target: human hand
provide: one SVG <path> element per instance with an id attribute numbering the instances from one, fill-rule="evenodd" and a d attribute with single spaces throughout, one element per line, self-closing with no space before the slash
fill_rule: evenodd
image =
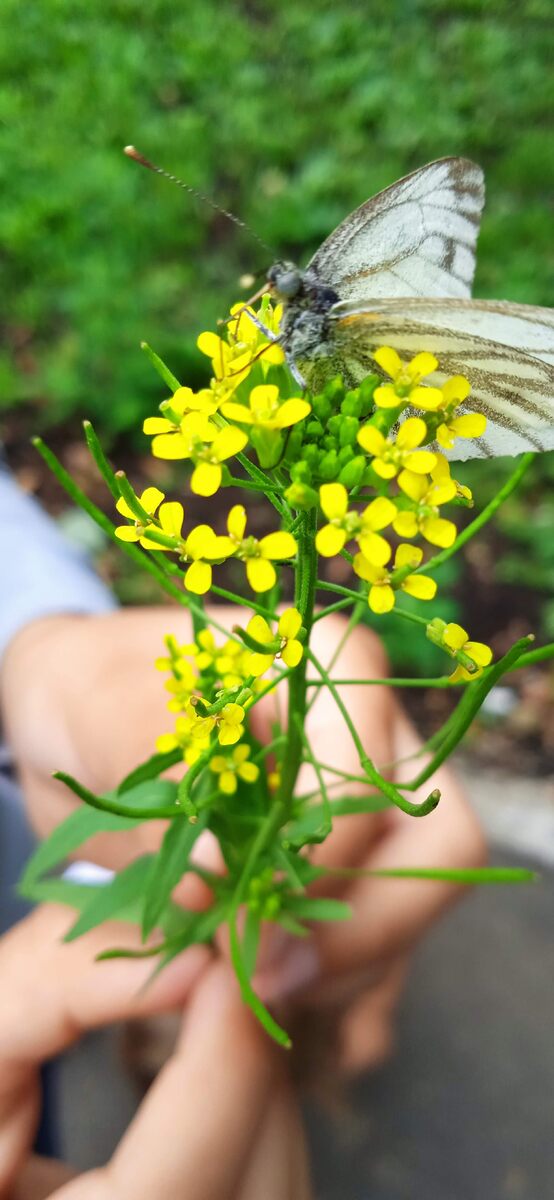
<path id="1" fill-rule="evenodd" d="M 311 1194 L 302 1131 L 294 1100 L 280 1057 L 242 1003 L 229 966 L 211 962 L 205 948 L 195 947 L 169 965 L 148 988 L 143 987 L 151 972 L 151 963 L 127 959 L 96 964 L 93 959 L 118 936 L 129 941 L 129 927 L 103 928 L 66 947 L 60 942 L 69 925 L 67 910 L 44 905 L 0 941 L 0 1199 L 41 1200 L 48 1195 L 59 1200 L 190 1200 L 308 1200 Z M 176 1050 L 156 1080 L 108 1165 L 77 1177 L 63 1165 L 30 1157 L 39 1105 L 39 1068 L 42 1061 L 63 1051 L 88 1029 L 181 1007 L 188 998 L 193 980 L 197 982 Z"/>
<path id="2" fill-rule="evenodd" d="M 19 762 L 32 820 L 43 835 L 67 815 L 74 800 L 50 776 L 60 765 L 96 792 L 115 786 L 123 775 L 151 752 L 156 736 L 168 727 L 163 688 L 152 666 L 169 629 L 183 642 L 192 636 L 187 612 L 165 609 L 127 610 L 101 617 L 62 617 L 41 621 L 21 632 L 7 652 L 3 676 L 6 722 Z M 459 889 L 446 883 L 368 877 L 350 883 L 325 881 L 325 890 L 341 895 L 353 905 L 354 917 L 349 923 L 319 925 L 308 943 L 273 940 L 273 956 L 258 979 L 267 1000 L 285 1001 L 308 1016 L 308 1027 L 313 1029 L 315 1009 L 333 1030 L 338 1060 L 346 1069 L 358 1069 L 381 1058 L 390 1043 L 392 1013 L 410 950 L 427 927 L 459 893 Z M 445 767 L 424 788 L 440 787 L 444 797 L 434 813 L 419 820 L 392 809 L 383 814 L 341 817 L 327 841 L 313 853 L 315 861 L 330 866 L 356 866 L 374 870 L 401 866 L 466 867 L 480 864 L 484 855 L 482 835 L 457 781 Z M 379 686 L 346 686 L 340 692 L 368 753 L 379 767 L 417 752 L 418 740 L 392 690 Z M 305 725 L 316 756 L 347 773 L 360 773 L 356 753 L 331 696 L 322 688 Z M 368 629 L 358 627 L 343 647 L 333 670 L 337 678 L 382 678 L 388 671 L 381 643 Z M 149 822 L 128 833 L 96 839 L 82 852 L 116 868 L 159 843 L 161 830 L 159 822 Z M 318 622 L 314 630 L 314 653 L 327 664 L 347 625 L 337 616 Z M 255 734 L 267 741 L 274 712 L 270 697 L 253 710 Z M 217 608 L 218 619 L 230 628 L 239 615 L 235 609 Z M 304 765 L 300 786 L 310 791 L 317 783 L 310 767 Z M 344 783 L 347 794 L 371 790 L 363 784 Z"/>

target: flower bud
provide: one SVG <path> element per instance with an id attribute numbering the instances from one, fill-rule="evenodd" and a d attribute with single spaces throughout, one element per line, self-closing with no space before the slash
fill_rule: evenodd
<path id="1" fill-rule="evenodd" d="M 352 446 L 355 444 L 360 424 L 359 420 L 353 416 L 343 416 L 339 432 L 339 439 L 341 447 L 348 446 Z"/>
<path id="2" fill-rule="evenodd" d="M 319 465 L 319 474 L 323 480 L 329 482 L 335 480 L 339 467 L 336 450 L 329 450 L 321 459 Z"/>
<path id="3" fill-rule="evenodd" d="M 307 511 L 318 506 L 319 499 L 318 494 L 315 490 L 306 484 L 302 483 L 293 483 L 285 490 L 285 498 L 288 504 L 293 508 Z"/>
<path id="4" fill-rule="evenodd" d="M 350 459 L 341 469 L 338 479 L 348 490 L 359 485 L 362 481 L 366 465 L 366 461 L 363 456 L 358 455 Z"/>

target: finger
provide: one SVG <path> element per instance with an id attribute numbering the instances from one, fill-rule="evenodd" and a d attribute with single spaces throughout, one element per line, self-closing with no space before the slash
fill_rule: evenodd
<path id="1" fill-rule="evenodd" d="M 237 1200 L 295 1200 L 311 1200 L 310 1174 L 305 1140 L 296 1098 L 289 1083 L 283 1078 L 279 1086 L 273 1088 L 270 1102 L 247 1166 Z"/>
<path id="2" fill-rule="evenodd" d="M 104 1191 L 83 1192 L 83 1200 L 99 1196 L 153 1200 L 230 1200 L 240 1194 L 239 1186 L 268 1101 L 276 1070 L 273 1047 L 243 1004 L 229 967 L 221 963 L 210 968 L 194 995 L 177 1051 L 156 1080 L 103 1177 Z"/>
<path id="3" fill-rule="evenodd" d="M 353 882 L 346 895 L 353 910 L 353 919 L 340 925 L 329 923 L 318 928 L 316 938 L 324 975 L 348 972 L 369 963 L 378 963 L 408 949 L 445 908 L 464 890 L 450 882 L 370 877 Z M 485 858 L 485 846 L 478 822 L 470 808 L 460 784 L 448 768 L 443 767 L 424 786 L 420 798 L 435 786 L 441 789 L 442 801 L 434 812 L 423 818 L 413 818 L 395 809 L 389 814 L 386 834 L 374 847 L 365 864 L 372 871 L 403 867 L 456 868 L 480 865 Z M 393 729 L 394 754 L 397 759 L 417 752 L 419 740 L 405 714 L 395 705 Z"/>
<path id="4" fill-rule="evenodd" d="M 94 957 L 118 943 L 131 948 L 139 948 L 138 938 L 130 926 L 112 922 L 70 944 L 61 941 L 74 919 L 66 909 L 51 904 L 38 909 L 7 934 L 0 944 L 0 973 L 3 983 L 0 999 L 0 1098 L 9 1096 L 11 1079 L 18 1070 L 38 1065 L 42 1060 L 58 1053 L 75 1040 L 84 1030 L 129 1017 L 142 1016 L 171 1009 L 181 1004 L 209 961 L 210 953 L 205 947 L 193 947 L 177 958 L 146 988 L 153 969 L 151 960 L 120 959 L 97 963 Z"/>

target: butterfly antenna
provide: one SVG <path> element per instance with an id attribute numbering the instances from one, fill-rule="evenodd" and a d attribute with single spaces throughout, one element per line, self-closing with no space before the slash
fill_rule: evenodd
<path id="1" fill-rule="evenodd" d="M 142 166 L 174 183 L 195 198 L 203 202 L 219 214 L 224 216 L 238 227 L 246 232 L 273 258 L 277 257 L 271 247 L 245 222 L 240 219 L 234 214 L 220 206 L 208 196 L 179 178 L 151 162 L 138 151 L 135 147 L 130 145 L 124 148 L 124 153 Z"/>

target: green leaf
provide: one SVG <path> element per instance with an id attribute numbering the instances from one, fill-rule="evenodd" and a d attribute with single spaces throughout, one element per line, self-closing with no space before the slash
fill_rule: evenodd
<path id="1" fill-rule="evenodd" d="M 143 958 L 163 956 L 154 973 L 153 978 L 175 957 L 191 945 L 206 943 L 212 939 L 219 926 L 225 918 L 227 907 L 219 904 L 199 913 L 191 913 L 180 909 L 183 919 L 183 927 L 179 933 L 167 938 L 160 944 L 150 947 L 134 950 L 116 947 L 105 951 L 97 956 L 97 962 L 117 958 Z"/>
<path id="2" fill-rule="evenodd" d="M 285 848 L 301 847 L 309 843 L 320 842 L 326 837 L 328 830 L 328 814 L 326 805 L 315 804 L 307 807 L 304 813 L 286 826 L 283 831 L 283 844 Z M 376 813 L 391 807 L 391 800 L 382 794 L 375 794 L 366 796 L 346 797 L 328 801 L 332 817 L 366 813 Z"/>
<path id="3" fill-rule="evenodd" d="M 207 813 L 203 813 L 195 824 L 181 818 L 172 822 L 164 837 L 161 847 L 153 861 L 147 883 L 143 914 L 142 933 L 144 941 L 159 922 L 162 913 L 173 891 L 186 871 L 191 851 L 198 837 L 205 827 L 207 820 Z"/>
<path id="4" fill-rule="evenodd" d="M 39 845 L 27 863 L 19 885 L 20 894 L 26 895 L 28 887 L 43 875 L 68 858 L 80 845 L 99 833 L 106 832 L 115 832 L 133 828 L 141 823 L 140 819 L 131 819 L 100 811 L 83 805 L 72 812 L 61 824 L 57 826 L 46 840 Z"/>
<path id="5" fill-rule="evenodd" d="M 404 878 L 450 882 L 463 885 L 492 884 L 515 884 L 533 882 L 537 879 L 537 873 L 527 868 L 491 867 L 486 868 L 451 869 L 429 868 L 396 868 L 376 870 L 360 868 L 322 868 L 322 874 L 344 878 L 353 878 L 366 876 L 388 878 Z"/>
<path id="6" fill-rule="evenodd" d="M 144 785 L 146 789 L 138 793 L 136 805 L 130 803 L 130 796 L 127 792 L 125 803 L 118 799 L 118 793 L 108 793 L 99 797 L 66 772 L 56 771 L 53 777 L 63 783 L 86 804 L 100 811 L 142 820 L 178 817 L 183 818 L 183 814 L 175 802 L 178 786 L 171 781 L 161 780 Z"/>
<path id="7" fill-rule="evenodd" d="M 246 912 L 245 924 L 242 942 L 242 957 L 247 975 L 251 979 L 255 969 L 259 944 L 261 928 L 261 922 L 258 915 L 248 908 Z"/>
<path id="8" fill-rule="evenodd" d="M 116 874 L 109 884 L 88 889 L 93 893 L 88 904 L 83 909 L 80 916 L 65 937 L 65 941 L 70 942 L 106 921 L 120 915 L 129 905 L 142 900 L 145 885 L 152 859 L 152 855 L 145 855 L 135 860 L 120 872 Z"/>
<path id="9" fill-rule="evenodd" d="M 236 923 L 236 912 L 234 912 L 229 924 L 231 957 L 243 999 L 268 1033 L 278 1044 L 290 1049 L 291 1041 L 289 1036 L 275 1020 L 252 988 L 243 958 Z"/>
<path id="10" fill-rule="evenodd" d="M 330 898 L 287 896 L 286 901 L 286 910 L 298 918 L 305 920 L 316 920 L 329 921 L 346 920 L 352 918 L 352 911 L 351 906 L 342 901 Z"/>

